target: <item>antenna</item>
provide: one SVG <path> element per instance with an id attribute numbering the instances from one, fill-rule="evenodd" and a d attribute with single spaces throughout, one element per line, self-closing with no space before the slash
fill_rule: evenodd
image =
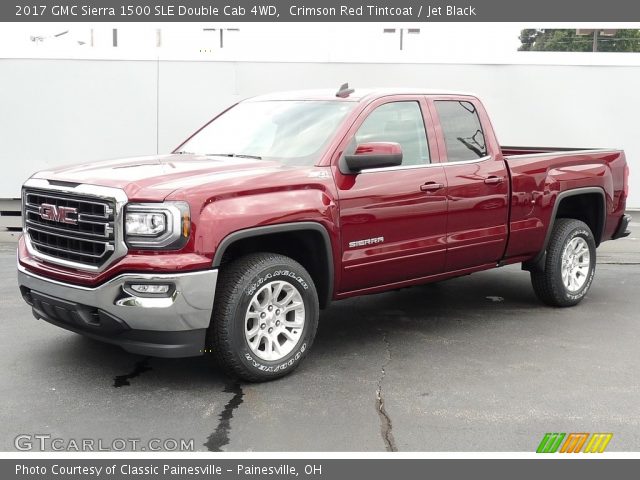
<path id="1" fill-rule="evenodd" d="M 355 89 L 350 89 L 348 83 L 343 83 L 340 87 L 337 93 L 336 92 L 336 97 L 343 98 L 347 98 L 352 93 L 354 93 Z"/>

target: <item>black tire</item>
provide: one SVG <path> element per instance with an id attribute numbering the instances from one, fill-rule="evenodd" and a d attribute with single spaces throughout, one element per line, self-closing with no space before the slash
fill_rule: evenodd
<path id="1" fill-rule="evenodd" d="M 568 307 L 578 304 L 586 295 L 592 283 L 595 272 L 596 260 L 596 246 L 593 234 L 588 226 L 580 220 L 560 218 L 555 221 L 547 248 L 543 271 L 531 271 L 531 279 L 534 290 L 538 298 L 546 304 L 557 307 Z M 581 287 L 574 291 L 570 291 L 563 281 L 562 274 L 563 253 L 568 244 L 577 237 L 581 237 L 586 242 L 589 252 L 589 265 L 585 280 Z"/>
<path id="2" fill-rule="evenodd" d="M 229 376 L 252 382 L 260 382 L 279 378 L 292 372 L 306 356 L 313 342 L 318 324 L 319 308 L 317 292 L 311 277 L 302 265 L 286 256 L 270 253 L 257 253 L 242 257 L 223 267 L 218 280 L 218 286 L 215 297 L 213 317 L 208 332 L 208 342 L 219 364 Z M 304 324 L 301 331 L 297 330 L 292 333 L 300 336 L 298 342 L 290 353 L 276 361 L 262 360 L 250 347 L 245 335 L 245 316 L 249 308 L 249 304 L 257 291 L 274 281 L 286 281 L 300 294 L 304 307 Z"/>

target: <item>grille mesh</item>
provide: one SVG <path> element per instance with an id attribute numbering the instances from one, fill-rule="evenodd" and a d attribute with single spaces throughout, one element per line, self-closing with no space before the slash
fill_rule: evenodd
<path id="1" fill-rule="evenodd" d="M 86 266 L 101 267 L 115 251 L 114 231 L 115 203 L 98 197 L 83 196 L 39 190 L 27 189 L 24 195 L 23 215 L 25 220 L 25 230 L 34 249 L 44 255 Z M 77 214 L 71 216 L 77 223 L 64 223 L 54 220 L 43 219 L 40 213 L 41 204 L 77 209 Z"/>

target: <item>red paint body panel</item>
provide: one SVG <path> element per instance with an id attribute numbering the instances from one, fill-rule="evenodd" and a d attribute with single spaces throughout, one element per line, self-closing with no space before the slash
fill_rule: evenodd
<path id="1" fill-rule="evenodd" d="M 371 172 L 349 179 L 345 178 L 337 184 L 340 201 L 341 235 L 343 278 L 341 284 L 341 291 L 355 290 L 426 275 L 443 273 L 445 266 L 447 203 L 444 191 L 425 194 L 419 187 L 430 180 L 445 185 L 446 181 L 441 167 L 423 169 Z M 373 238 L 384 238 L 383 242 L 360 248 L 350 248 L 350 242 Z"/>
<path id="2" fill-rule="evenodd" d="M 627 192 L 625 153 L 611 150 L 554 151 L 546 148 L 500 147 L 482 102 L 473 96 L 409 91 L 382 91 L 340 99 L 316 92 L 309 97 L 297 93 L 293 98 L 357 102 L 312 167 L 290 167 L 274 161 L 175 154 L 110 161 L 68 167 L 37 173 L 38 178 L 123 188 L 131 202 L 187 201 L 191 210 L 191 237 L 180 251 L 133 251 L 101 273 L 89 273 L 45 263 L 30 257 L 21 241 L 18 261 L 28 269 L 43 276 L 80 285 L 95 286 L 123 272 L 177 272 L 210 268 L 217 249 L 228 234 L 253 227 L 296 222 L 315 222 L 326 228 L 331 244 L 335 276 L 333 298 L 341 298 L 437 280 L 533 258 L 542 250 L 557 197 L 563 191 L 584 187 L 600 187 L 607 198 L 603 241 L 611 238 L 624 212 Z M 340 160 L 355 131 L 375 107 L 393 101 L 416 101 L 422 111 L 431 163 L 417 168 L 392 168 L 355 174 L 341 171 Z M 482 161 L 449 163 L 434 100 L 463 100 L 475 104 L 483 128 L 488 154 Z M 420 188 L 429 182 L 443 186 L 429 189 Z M 490 176 L 501 180 L 485 182 Z M 274 98 L 289 98 L 284 93 Z"/>
<path id="3" fill-rule="evenodd" d="M 503 256 L 507 241 L 509 207 L 508 203 L 509 189 L 508 171 L 502 156 L 501 150 L 483 105 L 477 98 L 469 96 L 430 96 L 429 103 L 439 143 L 440 157 L 446 175 L 447 183 L 448 216 L 447 225 L 447 252 L 446 271 L 450 272 L 467 268 L 472 268 L 482 264 L 496 264 Z M 448 162 L 443 136 L 434 102 L 439 100 L 456 100 L 468 102 L 474 105 L 485 131 L 484 135 L 488 154 L 486 160 L 467 162 Z M 485 184 L 488 178 L 494 178 L 497 183 Z"/>
<path id="4" fill-rule="evenodd" d="M 511 173 L 511 215 L 510 222 L 511 234 L 505 257 L 530 254 L 535 254 L 541 249 L 558 195 L 561 192 L 583 187 L 597 187 L 602 189 L 606 201 L 605 224 L 602 240 L 607 240 L 611 238 L 625 210 L 626 201 L 624 171 L 626 161 L 623 151 L 590 151 L 586 150 L 562 153 L 529 155 L 505 157 Z"/>
<path id="5" fill-rule="evenodd" d="M 23 238 L 20 238 L 18 246 L 19 263 L 29 270 L 43 276 L 67 283 L 91 287 L 99 285 L 121 274 L 135 272 L 139 273 L 180 272 L 203 270 L 211 268 L 211 259 L 194 253 L 176 252 L 154 254 L 149 252 L 139 253 L 131 251 L 119 261 L 109 268 L 98 274 L 90 272 L 84 272 L 42 262 L 30 256 L 26 249 Z"/>
<path id="6" fill-rule="evenodd" d="M 419 95 L 389 95 L 370 101 L 346 133 L 341 144 L 337 146 L 332 169 L 337 187 L 341 225 L 341 240 L 339 244 L 342 253 L 340 262 L 342 274 L 339 292 L 355 291 L 395 282 L 443 273 L 445 267 L 447 206 L 445 191 L 446 180 L 442 167 L 437 163 L 416 168 L 403 168 L 375 169 L 355 175 L 342 172 L 339 166 L 339 158 L 368 114 L 380 106 L 393 102 L 416 102 L 420 107 L 425 125 L 430 157 L 437 157 L 438 153 L 429 110 L 424 97 Z M 350 243 L 370 239 L 385 239 L 381 242 L 354 248 L 350 247 Z M 443 185 L 442 189 L 429 192 L 422 191 L 421 186 L 429 182 Z"/>

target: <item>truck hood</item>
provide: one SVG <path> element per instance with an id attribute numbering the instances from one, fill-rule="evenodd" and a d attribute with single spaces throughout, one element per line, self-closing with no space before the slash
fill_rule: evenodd
<path id="1" fill-rule="evenodd" d="M 281 162 L 233 157 L 191 155 L 189 154 L 171 154 L 167 155 L 139 157 L 104 161 L 73 165 L 39 172 L 33 177 L 63 182 L 90 184 L 120 188 L 125 191 L 129 199 L 139 201 L 156 201 L 163 200 L 172 193 L 182 189 L 192 190 L 204 186 L 212 187 L 216 184 L 229 183 L 249 183 L 259 177 L 268 178 L 277 173 L 290 177 L 292 170 L 301 173 L 299 168 L 284 166 Z"/>

